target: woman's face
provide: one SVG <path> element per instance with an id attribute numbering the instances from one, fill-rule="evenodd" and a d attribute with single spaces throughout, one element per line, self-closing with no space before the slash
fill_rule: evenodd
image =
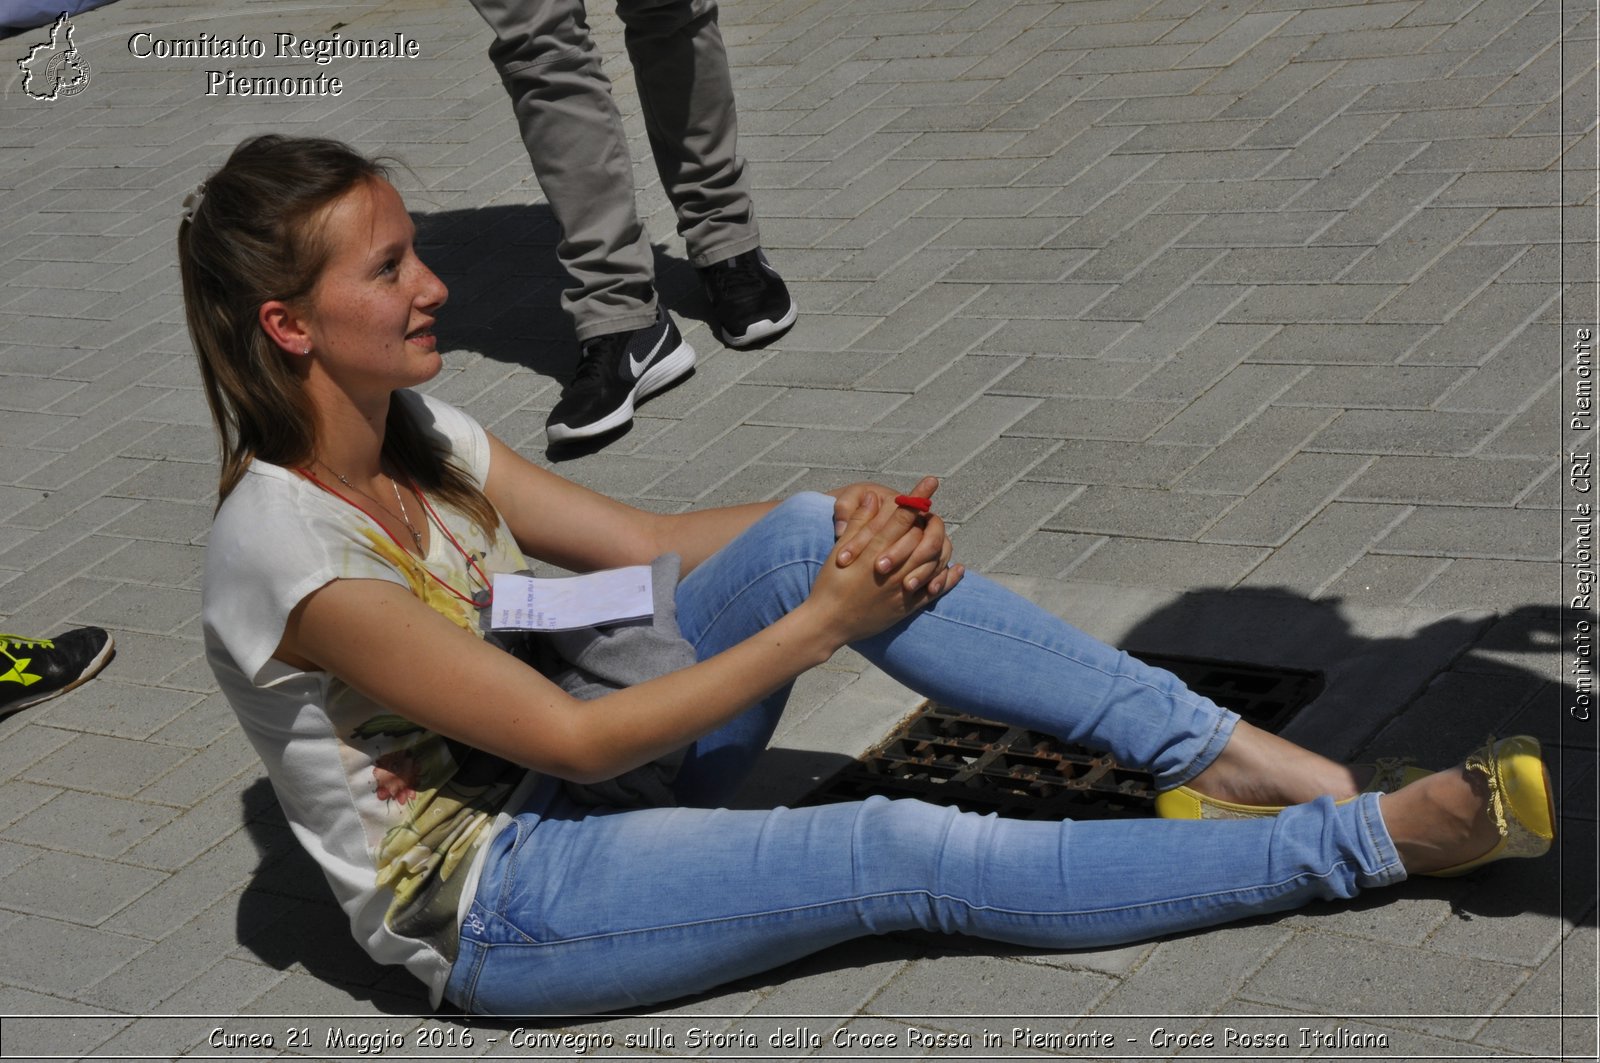
<path id="1" fill-rule="evenodd" d="M 442 365 L 432 327 L 448 293 L 446 287 L 418 258 L 413 247 L 414 227 L 398 193 L 383 179 L 374 179 L 358 185 L 326 209 L 320 221 L 330 254 L 312 292 L 305 324 L 312 348 L 326 372 L 347 387 L 366 385 L 387 390 L 422 383 L 436 375 Z"/>

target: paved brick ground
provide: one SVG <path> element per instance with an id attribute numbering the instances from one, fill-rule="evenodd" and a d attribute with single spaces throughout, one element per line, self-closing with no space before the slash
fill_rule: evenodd
<path id="1" fill-rule="evenodd" d="M 1297 1035 L 1298 1026 L 1384 1036 L 1386 1049 L 1326 1041 L 1280 1054 L 1594 1058 L 1594 732 L 1561 726 L 1572 692 L 1555 609 L 1574 541 L 1563 529 L 1565 345 L 1595 314 L 1595 5 L 1531 0 L 727 0 L 723 9 L 767 247 L 804 307 L 798 327 L 771 350 L 735 353 L 716 343 L 648 158 L 615 18 L 593 12 L 631 133 L 664 293 L 702 357 L 694 378 L 646 405 L 629 435 L 558 465 L 564 474 L 662 511 L 873 477 L 938 473 L 963 556 L 1100 634 L 1141 645 L 1325 668 L 1330 693 L 1299 726 L 1305 740 L 1340 755 L 1406 751 L 1448 760 L 1495 728 L 1534 730 L 1560 761 L 1564 855 L 1459 882 L 1408 884 L 1391 897 L 1104 953 L 1041 955 L 915 939 L 855 944 L 656 1017 L 573 1026 L 635 1056 L 1208 1055 L 1227 1051 L 1226 1030 Z M 259 1055 L 232 1037 L 270 1030 L 276 1051 L 335 1056 L 325 1031 L 412 1033 L 426 1007 L 413 983 L 362 958 L 288 830 L 200 657 L 197 586 L 214 485 L 211 434 L 185 335 L 172 249 L 179 199 L 245 134 L 272 128 L 332 135 L 399 156 L 427 255 L 453 287 L 449 367 L 434 388 L 531 455 L 574 355 L 544 210 L 470 6 L 457 0 L 307 5 L 127 0 L 72 20 L 92 81 L 72 98 L 30 100 L 10 66 L 0 129 L 0 615 L 7 630 L 44 634 L 78 622 L 112 627 L 121 651 L 103 679 L 0 724 L 0 1014 L 0 1055 Z M 137 58 L 129 37 L 321 35 L 416 37 L 418 60 L 233 63 L 241 73 L 340 76 L 342 96 L 292 100 L 205 96 L 210 60 Z M 778 752 L 852 750 L 904 706 L 901 695 L 848 654 L 803 682 Z M 407 1052 L 534 1055 L 509 1026 Z M 838 1028 L 893 1037 L 894 1049 L 833 1046 Z M 38 31 L 0 42 L 9 62 L 46 36 Z M 975 1042 L 972 1050 L 907 1036 L 908 1026 Z M 1149 1038 L 1155 1025 L 1217 1046 Z M 1090 1032 L 1135 1038 L 1095 1051 Z M 697 1048 L 690 1025 L 725 1035 Z"/>

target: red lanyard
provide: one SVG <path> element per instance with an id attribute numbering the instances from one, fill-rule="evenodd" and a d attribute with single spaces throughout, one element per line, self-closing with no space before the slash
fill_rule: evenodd
<path id="1" fill-rule="evenodd" d="M 484 589 L 471 596 L 464 595 L 435 574 L 420 558 L 419 565 L 427 575 L 456 598 L 476 608 L 485 608 L 493 603 L 493 584 L 473 556 L 464 549 L 435 511 L 421 489 L 408 481 L 408 488 L 414 492 L 432 518 L 435 526 L 441 531 L 484 585 Z M 301 467 L 297 471 L 316 485 L 360 511 L 383 531 L 403 554 L 410 555 L 393 533 L 365 507 L 320 480 L 309 468 Z"/>

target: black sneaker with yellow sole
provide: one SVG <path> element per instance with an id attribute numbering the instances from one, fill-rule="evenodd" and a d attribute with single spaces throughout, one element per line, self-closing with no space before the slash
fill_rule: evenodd
<path id="1" fill-rule="evenodd" d="M 105 630 L 94 626 L 71 630 L 53 639 L 32 638 L 0 633 L 0 716 L 40 703 L 86 682 L 102 669 L 114 652 L 112 639 Z"/>

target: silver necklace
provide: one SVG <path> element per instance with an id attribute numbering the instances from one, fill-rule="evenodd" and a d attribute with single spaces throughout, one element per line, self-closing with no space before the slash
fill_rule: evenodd
<path id="1" fill-rule="evenodd" d="M 411 520 L 395 479 L 391 475 L 384 473 L 390 479 L 396 500 L 400 508 L 400 519 L 410 535 L 419 554 L 424 552 L 421 534 Z M 318 459 L 344 486 L 351 490 L 364 495 L 376 502 L 379 501 L 365 491 L 356 486 L 341 473 L 326 462 Z M 379 503 L 381 509 L 383 504 Z"/>
<path id="2" fill-rule="evenodd" d="M 392 476 L 389 476 L 396 500 L 400 507 L 401 513 L 401 520 L 409 532 L 415 544 L 419 554 L 423 552 L 422 536 L 409 517 L 405 504 L 396 480 Z"/>

